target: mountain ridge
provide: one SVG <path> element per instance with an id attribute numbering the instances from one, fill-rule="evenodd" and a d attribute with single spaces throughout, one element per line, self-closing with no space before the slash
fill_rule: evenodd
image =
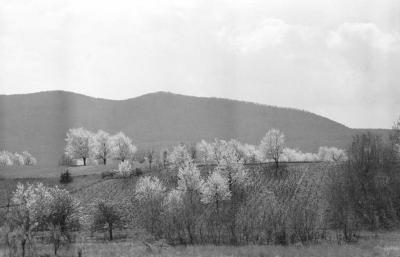
<path id="1" fill-rule="evenodd" d="M 25 96 L 42 94 L 51 93 L 60 93 L 76 95 L 77 96 L 91 98 L 97 100 L 102 100 L 118 102 L 128 101 L 144 97 L 162 95 L 168 95 L 172 96 L 185 97 L 207 99 L 212 99 L 226 101 L 230 101 L 237 102 L 245 104 L 249 104 L 257 106 L 263 106 L 273 108 L 285 109 L 290 110 L 308 113 L 318 116 L 337 123 L 349 128 L 351 128 L 339 122 L 329 118 L 312 112 L 304 109 L 300 109 L 292 107 L 288 107 L 272 105 L 242 100 L 233 99 L 220 97 L 215 97 L 184 95 L 186 94 L 175 93 L 168 91 L 157 91 L 148 93 L 134 97 L 130 97 L 125 99 L 114 99 L 99 97 L 91 96 L 71 91 L 61 90 L 47 90 L 45 91 L 41 91 L 29 93 L 13 94 L 0 94 L 0 96 Z M 358 129 L 369 129 L 367 128 L 355 128 Z M 376 128 L 379 129 L 385 129 L 383 128 Z"/>

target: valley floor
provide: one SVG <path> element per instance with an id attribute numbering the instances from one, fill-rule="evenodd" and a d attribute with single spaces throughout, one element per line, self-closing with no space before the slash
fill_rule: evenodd
<path id="1" fill-rule="evenodd" d="M 242 246 L 238 247 L 228 246 L 214 246 L 210 245 L 198 246 L 177 246 L 177 247 L 154 245 L 145 245 L 142 241 L 124 242 L 101 242 L 81 244 L 75 244 L 60 250 L 59 256 L 67 257 L 78 256 L 79 249 L 81 249 L 82 257 L 119 257 L 138 256 L 193 257 L 255 257 L 346 257 L 396 257 L 400 256 L 400 232 L 395 232 L 376 235 L 366 235 L 358 243 L 350 244 L 323 243 L 319 244 L 304 246 Z M 39 256 L 50 256 L 51 249 L 51 245 L 42 245 L 37 248 Z"/>

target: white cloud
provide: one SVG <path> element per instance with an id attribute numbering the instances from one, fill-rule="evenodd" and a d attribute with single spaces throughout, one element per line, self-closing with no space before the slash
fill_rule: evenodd
<path id="1" fill-rule="evenodd" d="M 400 0 L 367 1 L 363 0 L 306 0 L 302 1 L 290 0 L 115 0 L 111 3 L 107 0 L 0 0 L 0 93 L 21 93 L 57 89 L 70 90 L 98 97 L 122 99 L 160 90 L 192 95 L 226 97 L 282 106 L 288 106 L 318 112 L 351 126 L 374 127 L 391 126 L 392 120 L 387 116 L 397 116 L 400 105 L 399 71 L 400 59 L 398 14 L 400 9 Z M 377 110 L 371 118 L 369 114 L 370 108 Z M 351 116 L 347 110 L 355 110 Z"/>
<path id="2" fill-rule="evenodd" d="M 346 49 L 350 49 L 357 48 L 361 46 L 366 46 L 386 52 L 390 52 L 391 51 L 399 48 L 400 44 L 400 34 L 395 32 L 391 33 L 385 32 L 380 29 L 376 24 L 372 23 L 342 23 L 335 31 L 331 31 L 328 36 L 326 42 L 328 47 L 333 48 Z"/>
<path id="3" fill-rule="evenodd" d="M 311 28 L 300 25 L 292 25 L 287 23 L 280 19 L 272 18 L 267 18 L 254 26 L 240 27 L 235 29 L 229 33 L 225 28 L 221 34 L 225 38 L 229 45 L 243 53 L 252 53 L 270 47 L 276 47 L 285 44 L 288 40 L 293 40 L 293 37 L 303 42 L 305 42 L 311 38 L 312 34 Z"/>

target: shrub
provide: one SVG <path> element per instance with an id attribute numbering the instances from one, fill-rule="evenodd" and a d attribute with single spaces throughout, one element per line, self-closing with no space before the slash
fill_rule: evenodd
<path id="1" fill-rule="evenodd" d="M 281 230 L 281 225 L 278 219 L 279 218 L 280 206 L 273 192 L 265 188 L 260 188 L 259 191 L 255 191 L 251 193 L 244 203 L 244 204 L 239 207 L 235 220 L 236 224 L 236 234 L 238 235 L 237 239 L 239 243 L 271 243 L 275 242 L 277 232 Z"/>
<path id="2" fill-rule="evenodd" d="M 61 173 L 59 182 L 62 184 L 67 184 L 72 182 L 73 180 L 73 178 L 69 170 L 70 169 L 66 169 L 65 171 Z"/>
<path id="3" fill-rule="evenodd" d="M 135 168 L 135 170 L 134 175 L 137 176 L 142 176 L 144 173 L 142 169 L 140 168 Z"/>
<path id="4" fill-rule="evenodd" d="M 400 206 L 400 176 L 395 163 L 396 157 L 394 153 L 393 144 L 385 140 L 379 135 L 369 133 L 355 136 L 351 145 L 348 151 L 348 159 L 335 174 L 332 174 L 329 198 L 329 203 L 331 206 L 333 223 L 336 228 L 342 230 L 345 241 L 353 241 L 357 239 L 358 229 L 364 229 L 374 230 L 381 229 L 388 229 L 398 224 L 400 216 L 399 214 Z"/>
<path id="5" fill-rule="evenodd" d="M 122 161 L 119 165 L 116 174 L 118 177 L 125 178 L 130 177 L 132 174 L 132 167 L 129 161 Z"/>
<path id="6" fill-rule="evenodd" d="M 102 179 L 109 178 L 113 178 L 115 174 L 115 172 L 111 171 L 103 171 L 101 174 Z"/>
<path id="7" fill-rule="evenodd" d="M 163 194 L 164 193 L 166 189 L 165 188 L 157 177 L 151 176 L 148 176 L 140 178 L 136 185 L 136 194 L 135 196 L 137 200 L 141 201 L 145 201 L 162 198 Z"/>

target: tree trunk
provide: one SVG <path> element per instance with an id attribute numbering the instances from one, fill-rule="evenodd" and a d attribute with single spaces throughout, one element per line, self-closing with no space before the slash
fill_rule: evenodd
<path id="1" fill-rule="evenodd" d="M 83 159 L 84 166 L 86 166 L 86 158 L 84 156 Z"/>
<path id="2" fill-rule="evenodd" d="M 113 227 L 111 223 L 109 225 L 109 238 L 111 242 L 113 239 L 113 230 L 112 232 Z"/>
<path id="3" fill-rule="evenodd" d="M 23 239 L 21 242 L 22 256 L 23 257 L 25 256 L 25 251 L 26 239 Z"/>
<path id="4" fill-rule="evenodd" d="M 56 240 L 54 243 L 54 255 L 57 256 L 57 254 L 59 246 L 59 240 L 58 239 L 54 239 Z"/>
<path id="5" fill-rule="evenodd" d="M 105 166 L 106 165 L 107 159 L 105 158 L 103 158 L 103 162 Z"/>

